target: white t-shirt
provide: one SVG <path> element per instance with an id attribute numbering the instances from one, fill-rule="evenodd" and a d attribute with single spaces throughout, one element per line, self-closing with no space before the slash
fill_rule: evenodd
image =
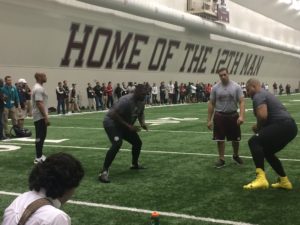
<path id="1" fill-rule="evenodd" d="M 153 95 L 157 95 L 158 93 L 158 87 L 156 86 L 152 86 L 152 93 Z"/>
<path id="2" fill-rule="evenodd" d="M 40 120 L 44 118 L 37 106 L 36 103 L 36 101 L 42 101 L 44 104 L 46 114 L 48 114 L 48 109 L 47 104 L 48 100 L 48 96 L 45 91 L 44 87 L 38 83 L 37 83 L 33 86 L 32 95 L 32 103 L 33 111 L 32 109 L 33 116 L 33 120 L 36 121 Z"/>
<path id="3" fill-rule="evenodd" d="M 26 225 L 71 225 L 71 220 L 69 216 L 64 212 L 58 208 L 60 207 L 61 203 L 56 199 L 54 200 L 50 199 L 54 205 L 47 205 L 43 206 L 36 211 L 29 219 L 26 223 Z M 46 197 L 43 191 L 38 192 L 34 191 L 30 191 L 24 193 L 16 198 L 11 204 L 11 205 L 7 207 L 4 213 L 2 225 L 17 225 L 23 213 L 28 205 L 34 201 L 40 198 Z"/>
<path id="4" fill-rule="evenodd" d="M 194 94 L 196 93 L 196 86 L 192 85 L 191 86 L 191 93 Z"/>
<path id="5" fill-rule="evenodd" d="M 128 86 L 127 89 L 128 94 L 129 93 L 133 93 L 135 89 L 135 86 Z"/>
<path id="6" fill-rule="evenodd" d="M 169 94 L 174 94 L 174 85 L 172 83 L 167 85 L 167 89 Z"/>

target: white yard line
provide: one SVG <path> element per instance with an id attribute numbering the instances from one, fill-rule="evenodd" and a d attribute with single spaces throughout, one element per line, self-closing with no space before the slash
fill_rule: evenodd
<path id="1" fill-rule="evenodd" d="M 7 139 L 3 140 L 3 142 L 11 142 L 13 139 L 13 141 L 28 142 L 35 142 L 36 139 L 35 138 L 27 137 L 23 137 L 19 138 Z M 46 138 L 45 143 L 61 143 L 70 139 L 47 139 Z"/>
<path id="2" fill-rule="evenodd" d="M 187 219 L 191 220 L 202 221 L 220 224 L 242 225 L 255 225 L 253 224 L 243 222 L 226 220 L 211 218 L 205 217 L 201 217 L 185 214 L 180 214 L 172 212 L 166 212 L 158 211 L 161 216 L 173 217 L 174 218 Z M 80 201 L 69 200 L 68 203 L 78 205 L 92 207 L 110 209 L 124 211 L 139 213 L 148 214 L 150 215 L 153 211 L 153 210 L 140 209 L 113 205 L 96 203 Z M 21 193 L 8 192 L 4 191 L 0 191 L 1 196 L 2 195 L 15 196 L 19 196 L 20 194 Z"/>
<path id="3" fill-rule="evenodd" d="M 157 154 L 164 154 L 183 155 L 202 156 L 212 157 L 216 157 L 219 155 L 217 154 L 195 153 L 188 152 L 184 152 L 164 151 L 158 151 L 146 150 L 142 149 L 143 154 L 144 153 Z M 82 149 L 86 149 L 101 150 L 106 151 L 108 150 L 108 146 L 107 148 L 99 147 L 78 146 L 56 145 L 44 145 L 44 147 L 55 148 L 65 148 Z M 20 143 L 6 142 L 10 145 L 23 146 L 33 146 L 36 144 Z M 300 162 L 300 159 L 296 159 L 280 158 L 280 160 L 285 161 Z M 250 156 L 239 156 L 242 158 L 248 159 L 252 159 L 252 157 Z M 131 149 L 128 149 L 122 148 L 121 151 L 126 151 L 131 152 Z M 227 157 L 231 158 L 233 156 L 231 155 L 225 155 L 225 157 Z M 2 143 L 5 144 L 7 144 L 6 143 Z"/>

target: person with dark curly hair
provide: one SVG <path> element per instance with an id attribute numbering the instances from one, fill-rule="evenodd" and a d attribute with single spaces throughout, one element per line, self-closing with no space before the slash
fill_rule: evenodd
<path id="1" fill-rule="evenodd" d="M 80 162 L 71 155 L 66 153 L 57 153 L 50 156 L 42 163 L 37 164 L 32 170 L 29 176 L 29 187 L 30 191 L 24 193 L 17 197 L 6 209 L 4 213 L 2 225 L 17 225 L 21 224 L 32 225 L 40 225 L 44 224 L 51 225 L 71 225 L 71 219 L 66 213 L 59 209 L 61 205 L 68 201 L 72 196 L 79 185 L 84 175 L 84 171 Z"/>

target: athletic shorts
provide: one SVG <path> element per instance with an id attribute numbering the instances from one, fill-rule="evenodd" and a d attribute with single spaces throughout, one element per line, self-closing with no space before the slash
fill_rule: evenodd
<path id="1" fill-rule="evenodd" d="M 224 141 L 226 137 L 227 142 L 228 141 L 240 141 L 241 139 L 241 132 L 240 127 L 237 123 L 237 122 L 239 115 L 237 112 L 227 113 L 219 112 L 215 112 L 213 120 L 214 125 L 213 132 L 213 140 L 220 141 Z"/>

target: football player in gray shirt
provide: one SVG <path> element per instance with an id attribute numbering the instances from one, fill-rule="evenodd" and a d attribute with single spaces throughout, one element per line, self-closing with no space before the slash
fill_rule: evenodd
<path id="1" fill-rule="evenodd" d="M 213 140 L 217 141 L 218 150 L 219 158 L 215 165 L 216 168 L 221 168 L 225 166 L 225 139 L 232 142 L 233 152 L 232 159 L 239 165 L 243 164 L 243 162 L 239 155 L 239 142 L 241 139 L 241 131 L 240 126 L 244 121 L 244 110 L 245 112 L 244 96 L 241 87 L 235 82 L 230 80 L 227 68 L 220 68 L 218 71 L 220 82 L 213 86 L 211 93 L 210 98 L 208 105 L 208 111 L 207 126 L 210 131 L 213 127 Z M 237 112 L 238 108 L 241 109 L 239 113 Z"/>
<path id="2" fill-rule="evenodd" d="M 145 121 L 144 113 L 145 103 L 146 89 L 144 85 L 138 84 L 136 88 L 133 93 L 123 96 L 113 106 L 106 115 L 103 122 L 103 125 L 106 132 L 112 145 L 107 152 L 102 170 L 98 177 L 100 182 L 109 183 L 110 181 L 108 177 L 110 167 L 115 157 L 122 145 L 123 139 L 130 143 L 132 146 L 132 164 L 131 169 L 145 169 L 138 162 L 139 157 L 142 145 L 142 142 L 137 132 L 140 131 L 140 127 L 134 125 L 137 119 L 144 130 L 148 130 Z"/>
<path id="3" fill-rule="evenodd" d="M 267 91 L 262 89 L 260 82 L 256 79 L 253 78 L 248 80 L 246 85 L 247 91 L 253 101 L 253 108 L 254 114 L 257 120 L 256 124 L 252 128 L 255 134 L 250 138 L 248 142 L 256 169 L 256 179 L 244 186 L 244 189 L 265 189 L 269 187 L 269 183 L 264 172 L 264 162 L 265 158 L 267 161 L 279 177 L 278 182 L 271 185 L 274 188 L 279 188 L 288 190 L 292 189 L 292 185 L 287 176 L 280 160 L 275 154 L 280 151 L 292 140 L 296 137 L 298 130 L 296 123 L 279 100 L 272 94 Z"/>
<path id="4" fill-rule="evenodd" d="M 32 111 L 33 119 L 35 127 L 36 139 L 35 143 L 36 153 L 36 157 L 34 161 L 35 164 L 40 163 L 42 163 L 46 158 L 47 157 L 43 155 L 43 148 L 44 142 L 46 138 L 47 132 L 47 128 L 50 124 L 48 117 L 48 108 L 47 104 L 48 100 L 48 96 L 43 85 L 43 84 L 47 82 L 47 78 L 46 74 L 42 73 L 36 73 L 35 75 L 36 83 L 32 89 L 32 105 L 33 107 Z"/>

